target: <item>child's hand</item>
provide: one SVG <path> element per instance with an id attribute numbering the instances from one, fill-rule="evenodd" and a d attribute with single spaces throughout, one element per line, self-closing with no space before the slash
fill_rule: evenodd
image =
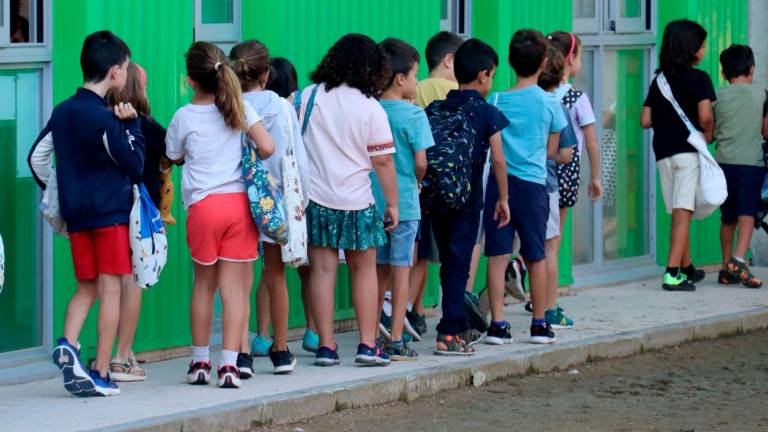
<path id="1" fill-rule="evenodd" d="M 510 212 L 508 202 L 506 199 L 499 199 L 496 203 L 493 218 L 493 220 L 499 222 L 497 226 L 499 228 L 506 226 L 510 221 Z"/>
<path id="2" fill-rule="evenodd" d="M 399 211 L 397 207 L 387 206 L 384 212 L 384 216 L 385 232 L 392 232 L 397 226 L 399 222 Z"/>
<path id="3" fill-rule="evenodd" d="M 128 120 L 135 119 L 139 116 L 136 111 L 130 103 L 122 103 L 122 102 L 114 106 L 114 112 L 116 116 L 121 120 Z"/>
<path id="4" fill-rule="evenodd" d="M 592 202 L 596 202 L 602 195 L 602 189 L 601 182 L 599 178 L 592 178 L 588 186 L 588 193 L 592 200 Z"/>

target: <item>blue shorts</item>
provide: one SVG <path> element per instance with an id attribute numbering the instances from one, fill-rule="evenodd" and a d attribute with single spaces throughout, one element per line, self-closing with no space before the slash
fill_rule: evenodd
<path id="1" fill-rule="evenodd" d="M 549 212 L 549 195 L 545 185 L 522 180 L 511 175 L 508 176 L 509 205 L 511 218 L 508 226 L 497 228 L 498 222 L 493 220 L 493 215 L 499 195 L 498 188 L 492 174 L 489 178 L 485 200 L 485 208 L 483 220 L 485 228 L 485 255 L 491 257 L 513 253 L 514 236 L 517 232 L 521 242 L 520 255 L 525 259 L 531 261 L 538 261 L 545 258 L 545 242 Z"/>
<path id="2" fill-rule="evenodd" d="M 384 245 L 377 248 L 377 264 L 401 267 L 410 267 L 413 265 L 414 247 L 417 232 L 419 228 L 419 221 L 401 221 L 392 233 L 387 233 L 387 241 Z"/>
<path id="3" fill-rule="evenodd" d="M 745 216 L 756 217 L 758 212 L 761 200 L 761 191 L 763 182 L 766 176 L 766 168 L 762 167 L 744 165 L 720 164 L 726 179 L 728 192 L 728 196 L 725 202 L 720 206 L 721 214 L 721 221 L 725 223 L 736 223 L 739 216 Z"/>
<path id="4" fill-rule="evenodd" d="M 418 242 L 417 259 L 422 260 L 427 260 L 433 263 L 440 264 L 439 255 L 432 228 L 431 216 L 423 211 L 420 219 L 416 239 Z"/>

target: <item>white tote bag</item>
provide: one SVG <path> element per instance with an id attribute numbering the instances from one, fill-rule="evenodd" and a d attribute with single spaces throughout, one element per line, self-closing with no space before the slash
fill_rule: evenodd
<path id="1" fill-rule="evenodd" d="M 3 289 L 4 283 L 4 268 L 5 264 L 4 245 L 2 237 L 2 235 L 0 235 L 0 292 L 1 294 Z"/>
<path id="2" fill-rule="evenodd" d="M 66 224 L 60 213 L 57 176 L 55 168 L 51 168 L 46 184 L 41 203 L 39 204 L 39 208 L 44 218 L 50 225 L 55 233 L 68 237 Z"/>
<path id="3" fill-rule="evenodd" d="M 133 205 L 129 220 L 129 242 L 131 250 L 131 256 L 132 272 L 137 286 L 146 289 L 156 284 L 159 280 L 160 274 L 167 260 L 168 243 L 162 217 L 159 211 L 155 206 L 143 184 L 133 185 Z"/>
<path id="4" fill-rule="evenodd" d="M 281 158 L 282 170 L 283 195 L 286 213 L 286 222 L 288 234 L 288 242 L 281 247 L 282 260 L 287 265 L 295 267 L 308 263 L 308 239 L 304 205 L 304 194 L 297 161 L 293 149 L 295 136 L 293 116 L 287 101 L 281 101 L 288 123 L 286 128 L 287 138 L 286 154 Z"/>
<path id="5" fill-rule="evenodd" d="M 701 133 L 694 126 L 673 96 L 670 85 L 662 72 L 657 77 L 657 84 L 662 94 L 672 105 L 690 132 L 687 142 L 698 151 L 700 172 L 695 203 L 694 219 L 703 219 L 710 215 L 725 202 L 728 195 L 727 190 L 727 183 L 723 171 L 709 151 L 705 140 Z"/>

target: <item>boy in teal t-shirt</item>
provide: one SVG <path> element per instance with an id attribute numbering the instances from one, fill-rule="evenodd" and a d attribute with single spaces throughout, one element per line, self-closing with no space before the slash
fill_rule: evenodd
<path id="1" fill-rule="evenodd" d="M 403 342 L 404 327 L 418 341 L 420 336 L 405 318 L 409 291 L 409 274 L 413 262 L 414 246 L 421 216 L 419 200 L 419 185 L 427 169 L 426 149 L 435 145 L 430 126 L 424 110 L 410 102 L 416 96 L 418 66 L 420 59 L 418 51 L 410 45 L 401 40 L 390 38 L 380 43 L 389 58 L 391 74 L 389 86 L 382 95 L 381 104 L 387 114 L 396 149 L 394 157 L 397 176 L 400 221 L 394 231 L 387 233 L 387 243 L 377 249 L 378 278 L 380 295 L 385 298 L 385 291 L 391 291 L 391 302 L 386 299 L 381 316 L 380 329 L 389 339 L 383 348 L 393 361 L 406 360 L 416 360 L 418 354 Z M 374 171 L 371 175 L 373 193 L 379 210 L 384 208 L 385 200 Z"/>

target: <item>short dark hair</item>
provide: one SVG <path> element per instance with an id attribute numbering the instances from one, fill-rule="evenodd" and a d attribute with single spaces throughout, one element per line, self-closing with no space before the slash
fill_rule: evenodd
<path id="1" fill-rule="evenodd" d="M 386 55 L 381 47 L 368 36 L 350 33 L 339 39 L 327 52 L 316 69 L 310 75 L 311 81 L 316 84 L 324 83 L 327 92 L 344 84 L 359 90 L 368 97 L 379 97 L 386 88 L 387 80 L 390 74 Z"/>
<path id="2" fill-rule="evenodd" d="M 298 89 L 298 84 L 297 73 L 295 67 L 288 59 L 281 57 L 276 57 L 271 60 L 269 79 L 266 88 L 275 92 L 280 96 L 286 98 Z"/>
<path id="3" fill-rule="evenodd" d="M 430 71 L 436 68 L 448 54 L 455 54 L 456 50 L 465 42 L 462 38 L 454 33 L 446 31 L 441 31 L 428 40 L 425 51 L 425 55 L 428 67 Z"/>
<path id="4" fill-rule="evenodd" d="M 528 77 L 534 75 L 539 69 L 545 57 L 548 43 L 544 37 L 539 31 L 530 29 L 521 29 L 516 32 L 510 41 L 509 48 L 509 62 L 511 66 L 520 77 Z"/>
<path id="5" fill-rule="evenodd" d="M 754 54 L 751 48 L 746 45 L 733 44 L 720 54 L 720 61 L 724 75 L 728 80 L 741 76 L 749 75 L 751 69 L 755 64 Z"/>
<path id="6" fill-rule="evenodd" d="M 458 49 L 455 54 L 454 65 L 454 72 L 459 84 L 466 84 L 476 80 L 478 73 L 485 70 L 490 71 L 494 69 L 498 66 L 498 56 L 494 49 L 489 45 L 476 38 L 472 38 L 464 42 Z"/>
<path id="7" fill-rule="evenodd" d="M 707 37 L 707 31 L 699 24 L 691 20 L 683 19 L 670 22 L 665 28 L 662 39 L 659 57 L 659 70 L 664 72 L 668 76 L 673 75 L 677 72 L 693 66 L 696 54 L 703 45 Z"/>
<path id="8" fill-rule="evenodd" d="M 109 31 L 104 30 L 95 32 L 87 36 L 84 41 L 81 52 L 80 61 L 84 82 L 100 82 L 106 77 L 110 69 L 114 66 L 120 66 L 127 59 L 131 56 L 130 50 L 124 41 Z"/>
<path id="9" fill-rule="evenodd" d="M 401 74 L 406 75 L 410 72 L 414 65 L 419 63 L 420 59 L 420 54 L 413 46 L 402 40 L 394 38 L 387 38 L 379 44 L 384 51 L 387 57 L 389 63 L 390 75 L 387 86 L 391 86 L 397 74 Z"/>

